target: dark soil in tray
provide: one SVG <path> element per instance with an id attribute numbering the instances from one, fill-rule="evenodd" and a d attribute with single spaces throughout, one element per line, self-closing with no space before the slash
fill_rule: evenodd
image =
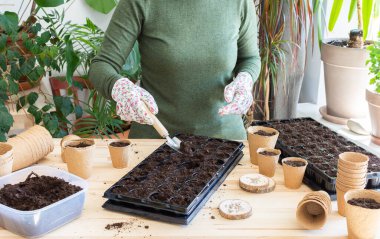
<path id="1" fill-rule="evenodd" d="M 266 151 L 261 151 L 263 152 L 259 152 L 259 154 L 267 156 L 277 156 L 278 154 L 274 152 Z"/>
<path id="2" fill-rule="evenodd" d="M 302 167 L 306 165 L 306 163 L 302 161 L 283 161 L 283 163 L 288 165 L 292 167 Z"/>
<path id="3" fill-rule="evenodd" d="M 375 199 L 365 198 L 353 198 L 348 201 L 348 203 L 352 205 L 361 207 L 369 209 L 380 209 L 380 203 L 374 200 Z"/>
<path id="4" fill-rule="evenodd" d="M 306 118 L 307 119 L 300 119 L 280 121 L 274 121 L 262 124 L 261 125 L 274 128 L 280 132 L 279 138 L 279 142 L 290 150 L 297 154 L 292 156 L 301 157 L 305 159 L 316 168 L 320 170 L 330 177 L 335 178 L 337 174 L 338 157 L 340 153 L 347 152 L 357 152 L 365 154 L 369 156 L 369 161 L 368 172 L 380 172 L 380 159 L 375 155 L 368 152 L 357 145 L 349 141 L 317 122 Z M 282 150 L 284 154 L 286 152 Z"/>
<path id="5" fill-rule="evenodd" d="M 262 136 L 272 136 L 276 135 L 276 132 L 267 132 L 263 130 L 260 130 L 254 133 L 255 134 Z"/>
<path id="6" fill-rule="evenodd" d="M 127 142 L 113 142 L 109 144 L 113 147 L 125 147 L 131 145 Z"/>
<path id="7" fill-rule="evenodd" d="M 83 148 L 91 146 L 91 144 L 88 144 L 84 142 L 80 142 L 79 144 L 75 145 L 76 144 L 71 145 L 67 145 L 70 147 L 75 148 Z"/>
<path id="8" fill-rule="evenodd" d="M 165 144 L 159 148 L 131 171 L 112 187 L 111 193 L 123 196 L 127 198 L 132 198 L 149 202 L 161 203 L 184 208 L 188 207 L 191 203 L 217 174 L 231 158 L 236 151 L 241 147 L 241 143 L 237 142 L 190 135 L 179 135 L 178 138 L 182 141 L 181 148 L 184 153 L 177 153 Z"/>
<path id="9" fill-rule="evenodd" d="M 83 189 L 67 182 L 62 179 L 55 177 L 43 176 L 39 176 L 35 173 L 31 173 L 25 181 L 14 185 L 10 184 L 5 185 L 0 191 L 0 203 L 7 206 L 18 210 L 25 211 L 30 211 L 40 209 L 54 203 L 67 197 Z"/>

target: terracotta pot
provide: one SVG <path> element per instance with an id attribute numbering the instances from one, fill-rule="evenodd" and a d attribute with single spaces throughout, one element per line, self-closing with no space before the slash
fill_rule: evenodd
<path id="1" fill-rule="evenodd" d="M 126 168 L 131 157 L 131 141 L 127 140 L 115 140 L 117 141 L 112 141 L 108 146 L 112 162 L 114 168 Z M 118 147 L 117 147 L 110 145 L 114 142 L 124 142 L 129 144 L 128 146 Z"/>
<path id="2" fill-rule="evenodd" d="M 259 148 L 257 151 L 257 156 L 259 169 L 259 173 L 264 175 L 268 177 L 273 177 L 275 174 L 276 168 L 279 158 L 281 151 L 277 149 L 265 148 Z M 259 154 L 264 151 L 271 152 L 277 154 L 273 156 Z"/>
<path id="3" fill-rule="evenodd" d="M 371 124 L 372 128 L 371 134 L 377 138 L 380 138 L 380 94 L 376 92 L 373 90 L 367 89 L 366 92 L 366 97 L 369 107 L 369 111 L 371 120 Z M 373 142 L 377 143 L 378 142 L 377 140 L 373 140 Z"/>
<path id="4" fill-rule="evenodd" d="M 65 150 L 66 144 L 65 143 L 71 140 L 82 139 L 79 136 L 75 135 L 67 135 L 63 137 L 60 143 L 61 149 L 61 158 L 64 163 L 66 163 L 65 155 L 64 152 L 65 154 Z"/>
<path id="5" fill-rule="evenodd" d="M 5 143 L 0 143 L 0 176 L 4 176 L 9 174 L 12 172 L 13 160 L 13 149 L 12 145 Z"/>
<path id="6" fill-rule="evenodd" d="M 349 119 L 350 118 L 364 118 L 367 114 L 367 109 L 365 99 L 365 91 L 369 84 L 370 77 L 369 73 L 369 69 L 366 65 L 366 61 L 370 55 L 366 49 L 338 47 L 326 43 L 332 40 L 342 40 L 340 39 L 327 39 L 323 41 L 321 51 L 321 56 L 324 66 L 325 85 L 327 108 L 327 113 L 332 116 Z"/>
<path id="7" fill-rule="evenodd" d="M 68 169 L 69 172 L 74 174 L 85 179 L 87 179 L 91 176 L 92 172 L 92 162 L 95 156 L 95 141 L 92 139 L 81 139 L 77 140 L 66 141 L 65 156 L 66 160 Z M 90 146 L 78 148 L 75 146 L 81 143 L 84 143 Z"/>
<path id="8" fill-rule="evenodd" d="M 377 236 L 378 229 L 380 225 L 380 209 L 371 209 L 363 208 L 358 206 L 354 206 L 348 203 L 349 200 L 355 198 L 369 198 L 373 199 L 378 202 L 380 202 L 380 192 L 369 190 L 351 190 L 346 193 L 344 197 L 345 203 L 345 210 L 347 223 L 348 233 L 348 238 L 357 239 L 363 239 L 376 238 Z"/>
<path id="9" fill-rule="evenodd" d="M 251 164 L 258 165 L 257 152 L 258 148 L 274 148 L 276 144 L 279 135 L 278 131 L 272 128 L 260 126 L 252 126 L 247 129 L 249 146 Z M 264 130 L 263 131 L 271 133 L 275 133 L 275 135 L 271 136 L 262 136 L 254 133 L 260 130 Z"/>
<path id="10" fill-rule="evenodd" d="M 291 189 L 297 189 L 301 187 L 303 179 L 308 163 L 305 159 L 294 157 L 283 158 L 282 163 L 284 172 L 284 176 L 285 186 Z M 299 167 L 293 167 L 289 165 L 286 164 L 287 161 L 301 161 L 305 163 L 305 166 Z"/>

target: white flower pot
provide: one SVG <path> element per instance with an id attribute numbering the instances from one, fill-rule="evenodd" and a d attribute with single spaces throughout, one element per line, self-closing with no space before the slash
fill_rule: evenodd
<path id="1" fill-rule="evenodd" d="M 377 138 L 380 138 L 380 94 L 371 89 L 367 89 L 366 92 L 366 98 L 368 103 L 371 121 L 372 129 L 371 134 Z"/>
<path id="2" fill-rule="evenodd" d="M 321 57 L 324 64 L 324 71 L 327 107 L 327 115 L 348 119 L 351 118 L 364 118 L 367 114 L 367 108 L 365 98 L 365 93 L 370 81 L 369 70 L 365 63 L 369 56 L 367 49 L 348 48 L 326 44 L 329 42 L 336 39 L 327 39 L 323 41 L 321 52 Z"/>

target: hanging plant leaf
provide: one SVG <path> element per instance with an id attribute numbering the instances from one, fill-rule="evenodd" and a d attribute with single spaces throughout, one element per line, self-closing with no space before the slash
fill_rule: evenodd
<path id="1" fill-rule="evenodd" d="M 66 60 L 67 60 L 66 79 L 70 87 L 71 85 L 72 87 L 73 77 L 74 73 L 78 66 L 80 62 L 80 59 L 74 50 L 73 43 L 69 35 L 66 35 L 64 40 L 66 45 L 65 54 Z"/>
<path id="2" fill-rule="evenodd" d="M 343 4 L 343 0 L 334 0 L 333 5 L 331 9 L 330 17 L 328 26 L 328 30 L 331 31 L 334 29 L 335 25 L 340 14 L 341 9 Z"/>
<path id="3" fill-rule="evenodd" d="M 104 14 L 108 14 L 117 4 L 117 0 L 86 0 L 86 2 L 89 6 L 95 10 Z"/>
<path id="4" fill-rule="evenodd" d="M 349 12 L 348 17 L 348 18 L 349 23 L 352 19 L 353 15 L 357 8 L 357 0 L 351 0 Z"/>
<path id="5" fill-rule="evenodd" d="M 37 4 L 38 5 L 41 7 L 56 7 L 60 5 L 64 4 L 64 0 L 34 0 Z"/>
<path id="6" fill-rule="evenodd" d="M 362 11 L 363 21 L 363 38 L 366 39 L 368 34 L 369 26 L 372 15 L 372 11 L 374 3 L 374 1 L 372 0 L 365 0 L 367 1 L 363 1 Z"/>

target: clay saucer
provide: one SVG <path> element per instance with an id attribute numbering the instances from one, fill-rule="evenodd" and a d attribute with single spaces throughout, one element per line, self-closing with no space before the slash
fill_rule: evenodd
<path id="1" fill-rule="evenodd" d="M 319 111 L 323 118 L 328 121 L 335 124 L 346 125 L 348 120 L 347 118 L 343 118 L 335 116 L 329 115 L 327 112 L 327 107 L 325 106 L 321 106 L 323 107 L 320 107 Z"/>

